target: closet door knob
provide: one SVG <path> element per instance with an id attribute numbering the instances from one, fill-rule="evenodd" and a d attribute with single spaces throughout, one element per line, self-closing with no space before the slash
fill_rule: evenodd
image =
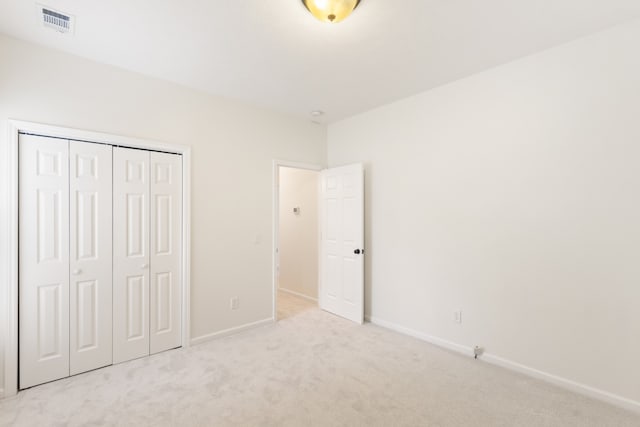
<path id="1" fill-rule="evenodd" d="M 78 275 L 82 273 L 82 270 L 80 269 L 74 269 L 72 272 L 73 275 Z"/>
<path id="2" fill-rule="evenodd" d="M 148 264 L 142 264 L 141 267 L 142 269 L 146 269 L 148 268 Z"/>

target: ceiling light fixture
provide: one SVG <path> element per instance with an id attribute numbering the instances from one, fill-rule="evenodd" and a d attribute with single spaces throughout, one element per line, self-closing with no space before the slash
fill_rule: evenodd
<path id="1" fill-rule="evenodd" d="M 302 2 L 311 13 L 315 17 L 319 20 L 324 22 L 335 23 L 340 22 L 350 15 L 353 10 L 359 5 L 360 0 L 302 0 Z"/>

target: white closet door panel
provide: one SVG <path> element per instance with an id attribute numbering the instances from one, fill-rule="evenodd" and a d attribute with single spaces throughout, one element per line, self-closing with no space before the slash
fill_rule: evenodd
<path id="1" fill-rule="evenodd" d="M 112 364 L 112 153 L 112 146 L 71 141 L 69 147 L 70 187 L 70 311 L 70 374 L 75 374 Z"/>
<path id="2" fill-rule="evenodd" d="M 20 182 L 19 201 L 19 233 L 20 237 L 19 254 L 20 263 L 19 270 L 20 281 L 19 296 L 20 384 L 21 389 L 68 376 L 69 372 L 69 193 L 68 152 L 69 141 L 28 135 L 19 135 L 19 178 Z"/>
<path id="3" fill-rule="evenodd" d="M 149 193 L 150 189 L 149 170 L 149 152 L 141 150 L 113 147 L 113 228 L 114 232 L 113 245 L 113 362 L 117 363 L 149 355 Z"/>
<path id="4" fill-rule="evenodd" d="M 182 179 L 182 159 L 180 155 L 152 152 L 151 156 L 150 239 L 151 262 L 150 285 L 150 353 L 155 353 L 181 346 L 181 279 Z"/>

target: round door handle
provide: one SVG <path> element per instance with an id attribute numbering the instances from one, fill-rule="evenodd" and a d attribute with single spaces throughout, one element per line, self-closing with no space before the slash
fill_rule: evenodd
<path id="1" fill-rule="evenodd" d="M 142 264 L 141 267 L 142 269 L 146 269 L 148 268 L 148 264 Z"/>
<path id="2" fill-rule="evenodd" d="M 82 270 L 80 269 L 75 269 L 71 272 L 75 275 L 78 275 L 82 273 Z"/>
<path id="3" fill-rule="evenodd" d="M 354 252 L 354 254 L 360 254 L 361 252 L 361 250 L 359 249 L 355 249 Z"/>

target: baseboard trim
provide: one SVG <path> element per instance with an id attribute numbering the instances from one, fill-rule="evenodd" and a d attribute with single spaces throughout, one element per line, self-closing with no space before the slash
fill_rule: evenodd
<path id="1" fill-rule="evenodd" d="M 278 290 L 309 300 L 317 303 L 318 301 L 317 299 L 303 294 L 295 291 L 290 290 L 285 288 L 279 287 Z"/>
<path id="2" fill-rule="evenodd" d="M 241 332 L 256 328 L 270 324 L 274 323 L 274 318 L 268 318 L 258 321 L 249 323 L 235 327 L 204 335 L 191 339 L 190 342 L 191 345 L 197 345 L 206 342 L 225 337 L 237 334 Z"/>
<path id="3" fill-rule="evenodd" d="M 636 401 L 599 389 L 529 367 L 495 355 L 490 353 L 484 353 L 479 360 L 541 380 L 551 383 L 561 388 L 635 412 L 640 414 L 640 402 Z M 365 316 L 366 320 L 375 325 L 422 340 L 437 346 L 471 357 L 474 355 L 473 348 L 455 343 L 436 337 L 372 316 Z"/>
<path id="4" fill-rule="evenodd" d="M 422 340 L 446 349 L 469 356 L 474 356 L 473 348 L 465 346 L 435 337 L 388 321 L 372 316 L 365 316 L 365 320 L 373 324 Z"/>
<path id="5" fill-rule="evenodd" d="M 555 385 L 573 392 L 605 402 L 640 414 L 640 402 L 635 401 L 597 388 L 573 381 L 569 379 L 551 374 L 489 353 L 484 355 L 480 358 L 488 363 L 521 373 L 525 375 L 551 383 Z"/>

